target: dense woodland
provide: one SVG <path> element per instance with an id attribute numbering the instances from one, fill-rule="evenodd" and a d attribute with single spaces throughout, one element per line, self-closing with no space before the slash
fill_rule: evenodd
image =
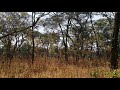
<path id="1" fill-rule="evenodd" d="M 54 58 L 59 61 L 64 60 L 66 64 L 69 64 L 70 60 L 72 59 L 75 66 L 80 61 L 85 59 L 86 60 L 96 60 L 97 62 L 103 60 L 110 62 L 110 68 L 113 69 L 117 69 L 119 68 L 119 64 L 120 48 L 119 49 L 120 41 L 119 33 L 120 19 L 120 12 L 0 12 L 0 57 L 1 63 L 6 63 L 11 64 L 13 59 L 17 59 L 18 58 L 22 60 L 28 59 L 32 64 L 35 62 L 35 58 L 44 58 L 49 60 L 50 58 Z"/>

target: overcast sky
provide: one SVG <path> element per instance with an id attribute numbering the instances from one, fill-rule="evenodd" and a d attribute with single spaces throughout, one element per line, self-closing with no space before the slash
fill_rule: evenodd
<path id="1" fill-rule="evenodd" d="M 103 16 L 97 15 L 95 16 L 94 16 L 93 20 L 97 20 L 104 17 L 101 17 Z M 43 27 L 41 25 L 39 29 L 38 29 L 40 33 L 44 33 L 45 32 Z M 32 12 L 28 12 L 29 15 L 32 15 Z"/>

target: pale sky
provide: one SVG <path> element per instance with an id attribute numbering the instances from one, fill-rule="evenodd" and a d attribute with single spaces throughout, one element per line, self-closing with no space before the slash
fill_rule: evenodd
<path id="1" fill-rule="evenodd" d="M 95 16 L 94 16 L 93 20 L 97 20 L 104 17 L 101 17 L 103 16 L 97 15 Z M 37 30 L 41 33 L 44 33 L 45 32 L 43 27 L 41 25 L 40 28 Z M 29 15 L 32 15 L 32 12 L 28 12 Z"/>

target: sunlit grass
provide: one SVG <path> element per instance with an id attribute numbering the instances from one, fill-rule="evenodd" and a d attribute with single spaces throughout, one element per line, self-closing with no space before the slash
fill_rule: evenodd
<path id="1" fill-rule="evenodd" d="M 30 60 L 24 60 L 14 59 L 12 62 L 10 67 L 8 67 L 8 65 L 0 63 L 0 78 L 119 78 L 120 76 L 120 69 L 119 69 L 115 71 L 111 71 L 109 67 L 109 62 L 104 60 L 102 60 L 98 62 L 95 61 L 97 60 L 90 60 L 84 59 L 86 60 L 80 60 L 80 62 L 76 65 L 72 63 L 72 61 L 68 64 L 65 63 L 64 60 L 60 60 L 62 61 L 52 58 L 54 59 L 47 59 L 45 60 L 44 58 L 40 59 L 41 58 L 36 58 L 34 63 L 35 64 L 31 65 Z"/>

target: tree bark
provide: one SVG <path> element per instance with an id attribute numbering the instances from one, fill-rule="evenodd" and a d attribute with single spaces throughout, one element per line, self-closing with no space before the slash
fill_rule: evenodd
<path id="1" fill-rule="evenodd" d="M 120 12 L 116 12 L 115 16 L 114 27 L 113 33 L 112 44 L 111 55 L 112 53 L 111 58 L 111 69 L 118 69 L 118 59 L 117 61 L 118 57 L 118 35 L 119 31 L 120 19 Z"/>
<path id="2" fill-rule="evenodd" d="M 67 44 L 68 40 L 68 33 L 70 22 L 70 18 L 68 18 L 67 26 L 66 33 L 65 46 L 65 61 L 68 62 L 68 42 Z"/>
<path id="3" fill-rule="evenodd" d="M 68 29 L 68 25 L 67 27 L 67 30 L 65 35 L 67 36 L 65 38 L 64 33 L 63 31 L 60 23 L 59 22 L 59 26 L 61 30 L 63 39 L 63 42 L 65 54 L 64 53 L 65 57 L 64 57 L 66 62 L 68 62 L 68 52 L 67 39 Z"/>
<path id="4" fill-rule="evenodd" d="M 32 27 L 32 65 L 34 62 L 34 29 L 33 24 Z M 32 11 L 32 24 L 34 23 L 35 15 L 34 11 L 33 13 Z"/>

